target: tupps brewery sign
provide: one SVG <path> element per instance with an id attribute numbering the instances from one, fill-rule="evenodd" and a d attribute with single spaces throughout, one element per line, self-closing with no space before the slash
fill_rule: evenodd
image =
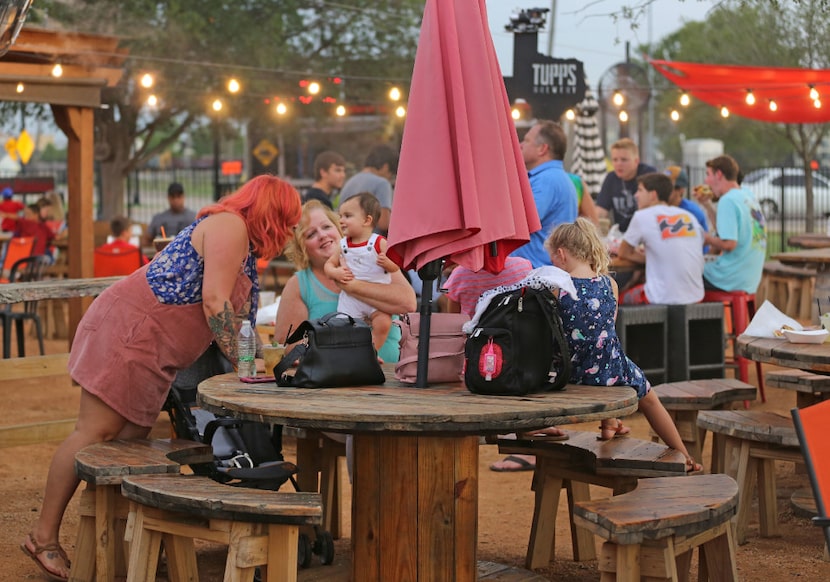
<path id="1" fill-rule="evenodd" d="M 575 106 L 584 98 L 586 88 L 583 62 L 573 58 L 563 59 L 546 56 L 537 52 L 537 34 L 517 34 L 514 38 L 514 52 L 513 77 L 504 77 L 505 84 L 511 103 L 518 99 L 524 99 L 531 106 L 534 118 L 557 120 L 566 110 Z"/>

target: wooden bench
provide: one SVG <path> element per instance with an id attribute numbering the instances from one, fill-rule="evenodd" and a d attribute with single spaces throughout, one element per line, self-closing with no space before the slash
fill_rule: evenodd
<path id="1" fill-rule="evenodd" d="M 705 430 L 698 428 L 697 417 L 700 410 L 716 410 L 730 408 L 737 400 L 747 402 L 756 398 L 757 388 L 738 379 L 722 378 L 719 379 L 694 380 L 661 384 L 651 387 L 671 416 L 690 455 L 697 461 L 702 461 L 702 451 L 705 440 Z M 658 440 L 657 434 L 651 431 L 652 440 Z"/>
<path id="2" fill-rule="evenodd" d="M 824 400 L 830 392 L 830 376 L 812 373 L 807 371 L 790 369 L 766 372 L 766 381 L 770 386 L 796 391 L 797 408 L 805 408 Z"/>
<path id="3" fill-rule="evenodd" d="M 775 467 L 775 460 L 803 463 L 803 459 L 791 418 L 764 411 L 713 411 L 699 413 L 698 426 L 713 432 L 712 472 L 725 473 L 735 478 L 741 491 L 736 522 L 736 539 L 739 544 L 745 543 L 752 496 L 756 481 L 758 486 L 760 536 L 767 537 L 778 535 Z"/>
<path id="4" fill-rule="evenodd" d="M 125 477 L 122 483 L 122 494 L 132 501 L 131 507 L 135 514 L 127 582 L 154 580 L 162 538 L 165 543 L 168 570 L 182 580 L 199 580 L 193 538 L 229 545 L 224 580 L 252 580 L 256 566 L 261 568 L 262 579 L 271 582 L 296 581 L 299 526 L 321 524 L 322 510 L 319 493 L 287 493 L 235 487 L 218 483 L 206 477 L 190 475 L 144 475 Z"/>
<path id="5" fill-rule="evenodd" d="M 91 445 L 78 452 L 75 459 L 76 474 L 87 484 L 81 495 L 79 509 L 80 520 L 77 537 L 75 557 L 72 563 L 70 578 L 73 582 L 83 582 L 96 580 L 113 580 L 116 575 L 125 573 L 125 553 L 119 541 L 124 539 L 124 528 L 128 513 L 128 503 L 121 496 L 121 483 L 123 478 L 129 475 L 178 473 L 182 464 L 213 461 L 212 449 L 205 444 L 184 440 L 115 440 Z"/>
<path id="6" fill-rule="evenodd" d="M 614 496 L 633 490 L 637 485 L 639 478 L 679 475 L 685 475 L 685 457 L 680 453 L 663 445 L 629 437 L 602 441 L 596 439 L 598 432 L 568 431 L 569 439 L 565 441 L 498 439 L 500 453 L 536 455 L 536 466 L 532 488 L 535 493 L 534 513 L 525 564 L 527 568 L 533 569 L 547 566 L 553 558 L 555 543 L 555 527 L 561 489 L 566 488 L 571 509 L 575 501 L 590 500 L 589 484 L 611 488 Z M 596 558 L 596 550 L 593 538 L 586 530 L 575 527 L 572 511 L 569 516 L 574 561 L 592 560 Z"/>
<path id="7" fill-rule="evenodd" d="M 599 565 L 602 582 L 614 580 L 620 581 L 661 580 L 688 580 L 693 548 L 700 547 L 699 580 L 734 581 L 738 580 L 730 519 L 735 514 L 739 489 L 734 480 L 725 475 L 695 475 L 641 480 L 634 491 L 605 500 L 579 501 L 574 504 L 574 515 L 576 523 L 604 539 Z"/>
<path id="8" fill-rule="evenodd" d="M 778 261 L 768 261 L 764 264 L 762 280 L 759 288 L 758 299 L 759 305 L 766 299 L 791 317 L 798 319 L 810 319 L 815 289 L 816 270 L 785 265 Z"/>

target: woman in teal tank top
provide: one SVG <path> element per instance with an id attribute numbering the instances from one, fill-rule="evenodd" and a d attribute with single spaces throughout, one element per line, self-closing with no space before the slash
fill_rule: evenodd
<path id="1" fill-rule="evenodd" d="M 289 329 L 296 329 L 304 320 L 318 318 L 337 309 L 340 287 L 324 274 L 323 266 L 339 244 L 341 236 L 338 226 L 339 220 L 336 214 L 313 199 L 303 206 L 303 215 L 294 233 L 294 239 L 289 244 L 286 253 L 294 262 L 298 270 L 288 281 L 281 295 L 280 305 L 276 320 L 275 337 L 282 341 L 288 334 Z M 416 311 L 417 307 L 415 293 L 400 271 L 392 274 L 392 282 L 387 285 L 354 280 L 346 284 L 350 294 L 384 312 L 394 314 Z M 393 363 L 398 361 L 400 332 L 398 326 L 393 327 L 378 356 L 385 362 Z"/>

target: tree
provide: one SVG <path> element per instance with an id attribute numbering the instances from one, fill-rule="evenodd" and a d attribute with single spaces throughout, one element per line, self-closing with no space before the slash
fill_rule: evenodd
<path id="1" fill-rule="evenodd" d="M 338 76 L 345 79 L 340 97 L 360 100 L 382 91 L 384 78 L 410 78 L 423 4 L 418 0 L 379 0 L 369 3 L 352 0 L 251 0 L 239 1 L 205 0 L 195 3 L 185 0 L 38 0 L 32 20 L 84 32 L 121 36 L 128 52 L 122 84 L 105 94 L 106 107 L 96 112 L 95 127 L 103 191 L 101 212 L 104 218 L 123 212 L 126 175 L 178 142 L 186 134 L 210 123 L 209 102 L 221 95 L 233 109 L 227 114 L 238 121 L 267 123 L 261 103 L 276 96 L 295 97 L 298 91 L 298 81 L 305 76 Z M 156 108 L 147 106 L 148 91 L 137 80 L 145 72 L 154 72 L 157 83 L 151 90 L 159 99 Z M 238 79 L 243 89 L 237 96 L 230 96 L 224 87 L 231 76 Z"/>
<path id="2" fill-rule="evenodd" d="M 783 67 L 792 67 L 825 69 L 830 67 L 830 14 L 825 10 L 826 0 L 801 0 L 796 3 L 781 2 L 773 3 L 766 0 L 732 0 L 722 2 L 709 13 L 706 21 L 689 23 L 675 33 L 664 38 L 647 52 L 655 58 L 681 61 Z M 786 143 L 795 151 L 799 163 L 805 167 L 806 181 L 807 231 L 814 230 L 812 161 L 815 157 L 819 146 L 830 130 L 830 124 L 773 124 L 745 119 L 731 118 L 725 123 L 709 105 L 697 104 L 686 110 L 674 133 L 681 132 L 687 136 L 717 136 L 725 142 L 727 150 L 735 155 L 742 167 L 785 163 Z M 668 90 L 671 85 L 663 80 L 660 107 L 668 111 L 670 101 L 675 104 L 678 92 Z M 658 129 L 660 133 L 672 133 L 672 129 L 666 123 Z"/>

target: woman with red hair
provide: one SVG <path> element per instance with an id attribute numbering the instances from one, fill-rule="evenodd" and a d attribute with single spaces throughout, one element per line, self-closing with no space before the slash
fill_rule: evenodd
<path id="1" fill-rule="evenodd" d="M 291 185 L 273 176 L 257 176 L 241 187 L 237 192 L 200 211 L 195 222 L 178 234 L 150 263 L 106 290 L 96 299 L 79 324 L 70 353 L 69 374 L 82 387 L 79 416 L 74 432 L 59 446 L 51 463 L 39 520 L 20 546 L 49 578 L 66 581 L 70 563 L 58 540 L 63 513 L 79 482 L 74 470 L 75 454 L 88 445 L 106 440 L 145 438 L 156 420 L 177 371 L 190 367 L 214 340 L 224 355 L 237 366 L 236 335 L 244 319 L 255 321 L 258 285 L 255 263 L 258 256 L 272 257 L 281 253 L 301 215 L 300 196 Z"/>

